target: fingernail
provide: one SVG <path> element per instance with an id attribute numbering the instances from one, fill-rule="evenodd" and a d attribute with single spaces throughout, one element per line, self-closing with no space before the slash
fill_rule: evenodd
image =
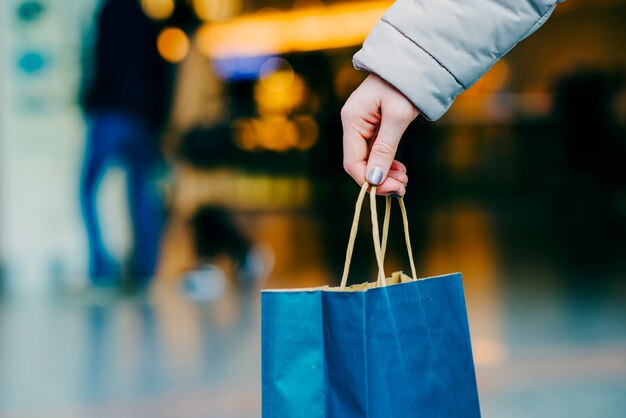
<path id="1" fill-rule="evenodd" d="M 389 196 L 393 198 L 402 199 L 403 197 L 403 196 L 397 193 L 390 193 Z"/>
<path id="2" fill-rule="evenodd" d="M 367 177 L 367 181 L 371 184 L 374 185 L 378 185 L 382 182 L 383 176 L 383 171 L 381 167 L 375 166 L 369 170 Z"/>

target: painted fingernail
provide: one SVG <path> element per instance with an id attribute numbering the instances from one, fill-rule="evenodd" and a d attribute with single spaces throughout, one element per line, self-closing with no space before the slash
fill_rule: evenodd
<path id="1" fill-rule="evenodd" d="M 402 199 L 403 197 L 403 196 L 397 193 L 390 193 L 389 196 L 393 198 Z"/>
<path id="2" fill-rule="evenodd" d="M 367 177 L 367 181 L 371 184 L 374 185 L 378 185 L 382 182 L 383 176 L 383 171 L 381 167 L 375 166 L 369 170 Z"/>

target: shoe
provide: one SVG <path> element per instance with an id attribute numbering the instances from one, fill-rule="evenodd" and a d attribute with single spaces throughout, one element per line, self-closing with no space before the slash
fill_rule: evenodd
<path id="1" fill-rule="evenodd" d="M 275 258 L 274 253 L 269 246 L 262 245 L 257 245 L 249 250 L 238 270 L 236 276 L 238 284 L 244 289 L 259 289 L 263 287 L 273 269 Z"/>
<path id="2" fill-rule="evenodd" d="M 105 254 L 105 255 L 94 256 L 90 262 L 89 273 L 90 280 L 92 287 L 99 289 L 110 289 L 119 287 L 121 278 L 121 269 L 118 263 L 110 256 Z"/>
<path id="3" fill-rule="evenodd" d="M 202 301 L 211 301 L 216 300 L 224 295 L 226 288 L 226 276 L 220 268 L 212 264 L 205 264 L 199 268 L 188 273 L 184 278 L 182 284 L 182 290 L 185 297 L 191 300 Z"/>

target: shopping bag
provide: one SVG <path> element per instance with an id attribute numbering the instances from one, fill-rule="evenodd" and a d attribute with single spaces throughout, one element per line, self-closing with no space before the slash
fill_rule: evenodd
<path id="1" fill-rule="evenodd" d="M 368 189 L 366 184 L 359 194 L 346 257 L 341 287 L 261 291 L 262 324 L 262 417 L 267 418 L 407 418 L 414 417 L 469 418 L 480 417 L 479 404 L 462 283 L 460 273 L 417 280 L 411 251 L 404 202 L 400 199 L 412 276 L 396 273 L 386 279 L 383 266 L 389 219 L 390 198 L 387 202 L 382 240 L 379 236 L 374 187 L 370 192 L 373 238 L 379 274 L 376 282 L 347 287 L 346 282 L 359 219 L 360 208 Z"/>

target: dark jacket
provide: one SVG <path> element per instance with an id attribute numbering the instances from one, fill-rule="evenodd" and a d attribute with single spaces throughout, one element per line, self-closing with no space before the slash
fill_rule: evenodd
<path id="1" fill-rule="evenodd" d="M 86 84 L 83 89 L 82 104 L 88 113 L 100 110 L 108 110 L 125 111 L 142 120 L 155 130 L 164 124 L 168 114 L 171 97 L 172 66 L 159 56 L 156 41 L 160 28 L 160 24 L 151 20 L 143 13 L 138 0 L 107 0 L 103 5 L 97 20 L 97 29 L 95 51 L 91 65 L 92 72 L 84 77 Z"/>

